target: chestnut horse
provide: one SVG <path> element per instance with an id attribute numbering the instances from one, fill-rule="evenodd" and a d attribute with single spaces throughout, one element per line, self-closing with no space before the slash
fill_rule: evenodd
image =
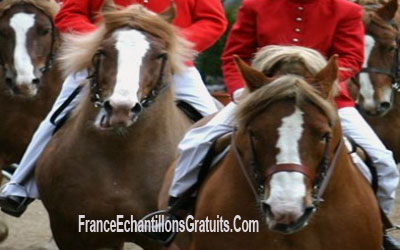
<path id="1" fill-rule="evenodd" d="M 115 220 L 118 214 L 129 220 L 131 215 L 137 220 L 157 208 L 157 198 L 166 168 L 176 156 L 177 145 L 192 122 L 176 107 L 172 87 L 172 73 L 180 73 L 191 53 L 187 46 L 187 42 L 178 36 L 171 24 L 174 14 L 173 7 L 158 16 L 139 5 L 133 5 L 121 10 L 115 10 L 111 2 L 107 2 L 103 8 L 104 23 L 93 33 L 81 36 L 72 36 L 68 38 L 61 56 L 66 74 L 86 69 L 90 72 L 90 79 L 83 89 L 84 95 L 79 106 L 75 109 L 66 123 L 54 136 L 38 161 L 36 173 L 40 195 L 50 217 L 51 229 L 59 249 L 67 250 L 122 249 L 124 242 L 133 241 L 145 249 L 163 249 L 160 245 L 134 233 L 86 233 L 83 226 L 80 234 L 79 214 L 90 220 Z"/>
<path id="2" fill-rule="evenodd" d="M 50 109 L 60 89 L 62 81 L 57 65 L 52 65 L 54 53 L 57 49 L 58 40 L 56 31 L 53 24 L 53 19 L 59 8 L 58 4 L 53 0 L 2 0 L 0 4 L 0 120 L 0 170 L 12 163 L 19 162 L 34 132 Z M 6 226 L 0 223 L 0 240 L 7 234 Z"/>
<path id="3" fill-rule="evenodd" d="M 61 74 L 58 66 L 53 64 L 53 58 L 57 49 L 58 37 L 52 20 L 59 8 L 58 4 L 53 0 L 5 0 L 0 2 L 0 63 L 1 67 L 0 82 L 0 169 L 11 163 L 19 162 L 34 132 L 49 111 L 60 89 L 62 83 Z"/>
<path id="4" fill-rule="evenodd" d="M 398 9 L 398 5 L 397 0 L 392 0 L 379 8 L 364 12 L 365 38 L 365 59 L 363 68 L 359 75 L 348 84 L 350 90 L 355 93 L 354 97 L 360 112 L 375 131 L 387 148 L 393 151 L 396 162 L 400 162 L 400 57 L 400 34 L 397 21 L 395 15 Z"/>
<path id="5" fill-rule="evenodd" d="M 382 232 L 382 225 L 377 201 L 369 184 L 352 162 L 343 143 L 341 127 L 333 101 L 336 85 L 338 68 L 336 62 L 336 57 L 332 57 L 325 67 L 321 68 L 326 62 L 318 52 L 308 49 L 314 57 L 299 51 L 289 57 L 286 52 L 294 49 L 291 47 L 275 46 L 271 51 L 267 47 L 259 52 L 253 64 L 254 69 L 236 57 L 236 62 L 250 92 L 246 98 L 238 104 L 236 115 L 237 129 L 232 133 L 229 152 L 208 175 L 199 191 L 194 215 L 196 220 L 217 220 L 221 217 L 229 222 L 232 230 L 246 224 L 244 220 L 254 220 L 252 230 L 257 232 L 231 232 L 211 233 L 192 233 L 191 250 L 208 250 L 221 249 L 240 250 L 244 249 L 261 250 L 268 249 L 291 250 L 305 249 L 310 250 L 381 250 Z M 317 74 L 311 74 L 310 68 L 318 69 Z M 179 240 L 176 245 L 181 246 Z"/>

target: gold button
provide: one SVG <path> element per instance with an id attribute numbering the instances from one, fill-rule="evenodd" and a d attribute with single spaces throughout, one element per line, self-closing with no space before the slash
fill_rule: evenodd
<path id="1" fill-rule="evenodd" d="M 295 38 L 291 40 L 294 42 L 297 43 L 299 42 L 299 39 Z"/>
<path id="2" fill-rule="evenodd" d="M 297 9 L 300 11 L 304 10 L 305 9 L 301 6 L 300 5 Z"/>
<path id="3" fill-rule="evenodd" d="M 296 20 L 296 21 L 301 22 L 303 19 L 301 17 L 297 17 Z"/>
<path id="4" fill-rule="evenodd" d="M 299 33 L 301 30 L 300 28 L 295 28 L 295 30 L 294 28 L 295 32 Z"/>

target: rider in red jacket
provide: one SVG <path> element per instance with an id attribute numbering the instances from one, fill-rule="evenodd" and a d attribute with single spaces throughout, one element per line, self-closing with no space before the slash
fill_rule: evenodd
<path id="1" fill-rule="evenodd" d="M 173 22 L 177 27 L 181 28 L 183 36 L 194 44 L 196 50 L 200 53 L 215 43 L 216 39 L 225 31 L 227 24 L 224 11 L 220 0 L 173 0 L 177 8 L 177 15 Z M 56 17 L 55 24 L 60 32 L 89 32 L 96 29 L 94 22 L 96 14 L 98 13 L 104 1 L 102 0 L 65 0 L 60 11 Z M 160 13 L 171 5 L 171 0 L 115 0 L 116 5 L 127 6 L 133 4 L 140 4 L 157 13 Z"/>
<path id="2" fill-rule="evenodd" d="M 338 108 L 355 106 L 348 93 L 345 82 L 360 71 L 363 62 L 364 44 L 363 40 L 364 34 L 364 28 L 361 22 L 362 9 L 354 4 L 346 1 L 318 1 L 310 0 L 276 1 L 265 1 L 245 0 L 238 13 L 237 20 L 231 31 L 222 59 L 224 77 L 228 90 L 231 94 L 236 90 L 245 86 L 237 70 L 232 57 L 235 53 L 249 62 L 258 49 L 267 45 L 294 45 L 307 47 L 315 49 L 328 58 L 334 54 L 339 54 L 338 63 L 340 68 L 339 77 L 341 92 L 337 99 Z M 286 15 L 281 15 L 284 8 Z M 268 16 L 264 13 L 268 8 Z"/>
<path id="3" fill-rule="evenodd" d="M 349 96 L 345 82 L 359 71 L 363 63 L 364 57 L 364 29 L 362 19 L 362 7 L 346 0 L 244 0 L 238 12 L 236 21 L 229 36 L 222 59 L 223 63 L 223 72 L 226 85 L 234 100 L 239 101 L 244 83 L 233 61 L 233 56 L 237 55 L 248 62 L 253 58 L 255 53 L 261 48 L 268 45 L 295 45 L 315 49 L 327 58 L 335 54 L 339 55 L 338 62 L 340 71 L 339 76 L 340 92 L 336 102 L 343 131 L 343 134 L 365 149 L 378 174 L 379 184 L 377 196 L 380 205 L 384 212 L 389 213 L 394 203 L 396 190 L 399 180 L 399 174 L 391 151 L 386 148 L 355 108 L 354 102 Z M 182 201 L 178 202 L 185 192 L 196 183 L 201 164 L 214 140 L 224 134 L 231 132 L 236 124 L 235 118 L 236 103 L 232 102 L 217 114 L 205 125 L 190 129 L 179 144 L 180 156 L 176 166 L 174 176 L 170 190 L 170 205 L 177 207 Z M 384 249 L 400 249 L 400 245 L 385 234 L 384 243 Z"/>
<path id="4" fill-rule="evenodd" d="M 55 129 L 49 118 L 69 98 L 81 81 L 85 80 L 88 75 L 85 70 L 68 76 L 65 81 L 61 91 L 50 112 L 35 133 L 18 167 L 10 181 L 0 194 L 0 206 L 4 212 L 14 216 L 20 216 L 25 210 L 30 201 L 39 196 L 34 176 L 34 168 L 37 160 L 50 139 Z M 173 0 L 176 7 L 177 13 L 174 23 L 179 29 L 182 35 L 194 45 L 194 49 L 201 52 L 213 44 L 225 31 L 227 23 L 222 5 L 220 0 Z M 96 23 L 101 17 L 99 13 L 104 0 L 64 0 L 60 11 L 56 17 L 55 24 L 61 33 L 71 32 L 76 33 L 86 33 L 96 30 Z M 204 85 L 199 73 L 192 63 L 189 63 L 182 73 L 173 75 L 174 89 L 175 98 L 189 103 L 203 115 L 208 115 L 217 111 L 214 101 Z M 133 4 L 140 4 L 157 13 L 164 11 L 171 5 L 172 0 L 115 0 L 116 4 L 123 7 Z M 80 100 L 79 94 L 62 112 L 61 117 L 75 107 Z"/>

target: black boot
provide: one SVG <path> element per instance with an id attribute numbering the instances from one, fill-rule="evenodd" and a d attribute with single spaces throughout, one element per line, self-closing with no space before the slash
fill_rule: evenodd
<path id="1" fill-rule="evenodd" d="M 386 234 L 383 237 L 383 249 L 386 250 L 400 250 L 400 243 L 392 237 L 390 235 Z"/>
<path id="2" fill-rule="evenodd" d="M 0 194 L 0 206 L 2 211 L 7 214 L 16 217 L 20 217 L 25 211 L 27 207 L 34 199 L 28 198 L 29 197 L 13 196 L 6 196 L 2 194 Z"/>
<path id="3" fill-rule="evenodd" d="M 178 233 L 174 231 L 170 232 L 165 232 L 165 224 L 168 223 L 174 224 L 185 218 L 188 214 L 192 212 L 194 205 L 195 201 L 195 197 L 182 198 L 170 197 L 168 204 L 169 208 L 164 211 L 157 211 L 146 216 L 141 220 L 150 220 L 153 218 L 158 220 L 158 216 L 163 216 L 163 219 L 152 228 L 148 228 L 147 232 L 141 234 L 147 237 L 160 243 L 167 247 L 172 243 Z"/>

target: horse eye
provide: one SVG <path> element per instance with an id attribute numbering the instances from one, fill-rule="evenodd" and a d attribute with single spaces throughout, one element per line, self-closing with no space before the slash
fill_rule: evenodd
<path id="1" fill-rule="evenodd" d="M 322 143 L 323 142 L 327 142 L 325 141 L 329 138 L 330 134 L 329 132 L 325 132 L 325 134 L 324 132 L 320 139 Z"/>
<path id="2" fill-rule="evenodd" d="M 398 48 L 394 47 L 389 47 L 388 46 L 387 51 L 391 53 L 393 52 Z"/>
<path id="3" fill-rule="evenodd" d="M 161 53 L 154 58 L 157 60 L 163 59 L 168 55 L 166 54 L 168 53 L 165 52 Z"/>
<path id="4" fill-rule="evenodd" d="M 50 29 L 48 28 L 44 29 L 40 29 L 39 31 L 39 35 L 44 36 L 50 33 Z"/>

